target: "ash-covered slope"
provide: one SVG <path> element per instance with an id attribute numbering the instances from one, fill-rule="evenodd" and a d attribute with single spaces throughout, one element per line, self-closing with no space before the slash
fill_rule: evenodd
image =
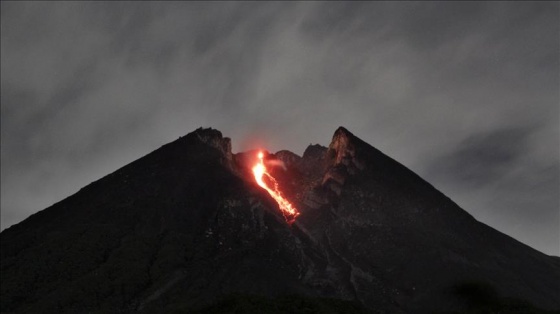
<path id="1" fill-rule="evenodd" d="M 298 313 L 317 312 L 406 312 L 410 313 L 472 310 L 481 307 L 513 310 L 560 309 L 560 263 L 558 259 L 544 255 L 478 222 L 442 194 L 409 170 L 342 128 L 338 128 L 328 149 L 318 145 L 309 146 L 302 157 L 287 151 L 270 154 L 265 158 L 283 160 L 287 169 L 273 168 L 282 190 L 302 213 L 291 227 L 285 222 L 275 202 L 253 180 L 250 170 L 256 152 L 232 154 L 229 140 L 213 129 L 199 129 L 87 186 L 72 196 L 1 232 L 1 291 L 0 310 L 4 313 L 74 313 L 79 312 L 126 313 L 131 312 L 154 313 L 202 311 L 219 312 L 235 309 L 242 312 Z"/>

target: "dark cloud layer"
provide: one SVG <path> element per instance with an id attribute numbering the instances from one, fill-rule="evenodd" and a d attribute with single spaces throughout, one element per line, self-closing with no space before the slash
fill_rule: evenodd
<path id="1" fill-rule="evenodd" d="M 200 126 L 213 126 L 232 138 L 235 152 L 264 144 L 270 151 L 289 149 L 300 154 L 309 143 L 327 144 L 339 124 L 420 174 L 480 220 L 548 254 L 560 255 L 559 130 L 559 3 L 551 2 L 219 2 L 5 2 L 1 2 L 1 208 L 3 229 L 60 200 L 102 176 Z"/>
<path id="2" fill-rule="evenodd" d="M 454 180 L 470 189 L 482 187 L 485 185 L 490 184 L 500 179 L 508 174 L 510 170 L 518 165 L 520 157 L 529 149 L 526 137 L 530 134 L 531 130 L 527 129 L 508 129 L 506 130 L 495 130 L 490 133 L 478 134 L 474 134 L 461 142 L 457 146 L 453 151 L 446 155 L 442 155 L 434 160 L 430 167 L 429 171 L 449 179 Z"/>

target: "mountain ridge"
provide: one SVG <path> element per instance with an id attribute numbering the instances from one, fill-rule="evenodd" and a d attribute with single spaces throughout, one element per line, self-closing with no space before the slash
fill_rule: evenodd
<path id="1" fill-rule="evenodd" d="M 255 151 L 231 153 L 231 140 L 217 130 L 200 128 L 93 182 L 75 194 L 1 232 L 2 287 L 2 312 L 26 312 L 40 309 L 44 312 L 65 312 L 88 311 L 156 313 L 206 306 L 235 293 L 264 296 L 272 299 L 294 294 L 306 298 L 330 298 L 356 303 L 372 312 L 427 312 L 468 310 L 473 304 L 456 292 L 475 282 L 474 291 L 493 291 L 489 298 L 504 306 L 505 298 L 523 299 L 543 309 L 560 309 L 559 293 L 560 259 L 549 257 L 479 222 L 427 182 L 404 166 L 340 127 L 335 132 L 329 146 L 309 145 L 301 157 L 288 151 L 265 154 L 265 160 L 281 160 L 285 166 L 270 168 L 283 192 L 302 213 L 292 226 L 287 225 L 274 200 L 255 183 L 250 170 L 255 161 Z M 320 301 L 325 306 L 349 306 Z"/>

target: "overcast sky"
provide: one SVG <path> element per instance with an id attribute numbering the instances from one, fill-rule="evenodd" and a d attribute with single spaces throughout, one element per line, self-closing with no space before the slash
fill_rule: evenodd
<path id="1" fill-rule="evenodd" d="M 441 3 L 417 2 L 300 2 L 222 2 L 207 3 L 185 2 L 152 3 L 146 2 L 1 2 L 1 225 L 3 229 L 77 192 L 80 188 L 200 126 L 217 128 L 232 139 L 235 153 L 262 142 L 269 151 L 288 149 L 301 155 L 309 143 L 328 145 L 335 129 L 341 125 L 422 176 L 481 221 L 547 254 L 560 255 L 560 179 L 559 66 L 560 11 L 558 2 L 463 2 Z"/>

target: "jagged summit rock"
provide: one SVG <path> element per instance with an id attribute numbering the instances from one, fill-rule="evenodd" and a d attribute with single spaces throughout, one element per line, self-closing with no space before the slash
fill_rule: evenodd
<path id="1" fill-rule="evenodd" d="M 221 132 L 217 130 L 210 128 L 205 129 L 201 127 L 193 132 L 192 134 L 196 135 L 199 140 L 217 149 L 225 155 L 230 160 L 232 155 L 231 144 L 231 139 L 227 137 L 223 137 Z"/>
<path id="2" fill-rule="evenodd" d="M 279 151 L 274 154 L 277 159 L 281 160 L 286 167 L 290 166 L 295 163 L 301 160 L 301 157 L 294 153 L 287 150 L 283 150 Z"/>
<path id="3" fill-rule="evenodd" d="M 296 313 L 303 310 L 354 313 L 426 313 L 489 309 L 495 312 L 522 312 L 560 309 L 560 259 L 543 254 L 477 221 L 448 198 L 410 170 L 363 141 L 341 126 L 327 147 L 310 144 L 301 157 L 288 151 L 265 152 L 265 160 L 280 160 L 284 166 L 271 169 L 282 191 L 302 213 L 293 225 L 287 224 L 273 199 L 254 182 L 250 168 L 254 164 L 256 151 L 231 154 L 231 141 L 217 130 L 199 128 L 85 187 L 79 192 L 1 232 L 1 293 L 0 312 L 5 313 L 118 313 L 219 312 L 243 309 L 243 304 L 254 304 L 277 312 Z"/>
<path id="4" fill-rule="evenodd" d="M 321 145 L 317 144 L 310 144 L 306 149 L 303 154 L 303 158 L 315 159 L 315 160 L 324 158 L 324 155 L 327 150 L 327 148 Z"/>

